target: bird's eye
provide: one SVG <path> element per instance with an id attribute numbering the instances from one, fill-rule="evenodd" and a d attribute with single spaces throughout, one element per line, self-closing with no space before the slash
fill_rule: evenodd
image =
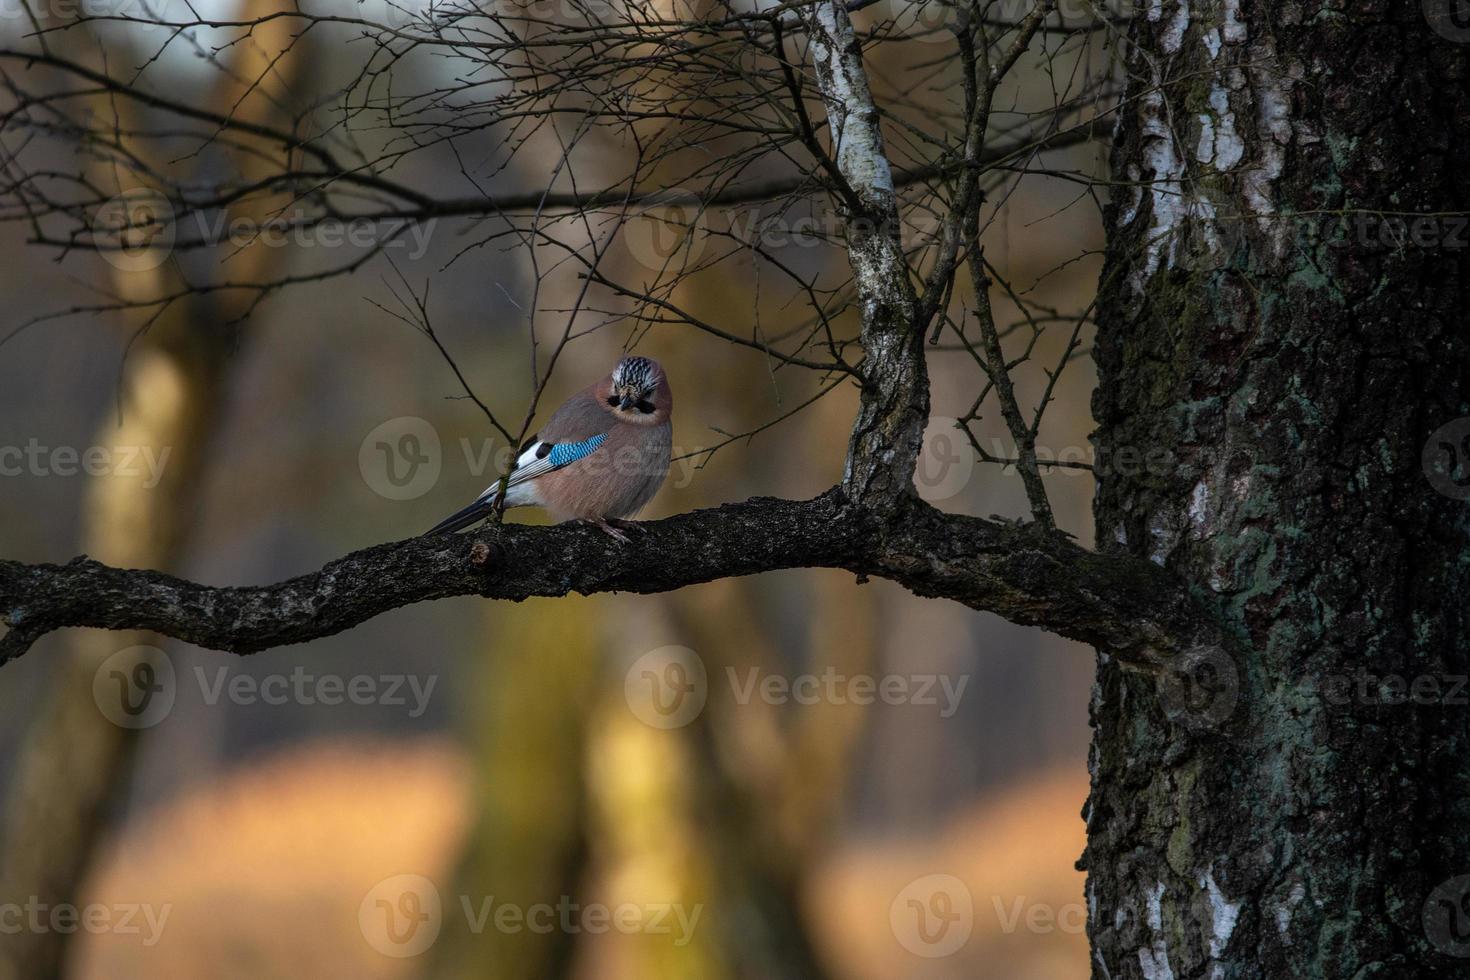
<path id="1" fill-rule="evenodd" d="M 606 401 L 609 406 L 616 406 L 620 403 L 620 399 L 615 395 L 614 395 L 607 398 Z"/>
<path id="2" fill-rule="evenodd" d="M 646 400 L 641 400 L 636 403 L 637 409 L 643 414 L 650 414 L 654 412 L 655 408 L 653 404 Z"/>

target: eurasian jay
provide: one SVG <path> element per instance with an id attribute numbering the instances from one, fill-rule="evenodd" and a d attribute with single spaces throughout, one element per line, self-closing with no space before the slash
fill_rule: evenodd
<path id="1" fill-rule="evenodd" d="M 503 506 L 542 506 L 557 521 L 579 519 L 594 523 L 624 544 L 629 538 L 609 521 L 633 516 L 654 496 L 668 473 L 672 448 L 672 395 L 664 372 L 656 362 L 646 357 L 624 357 L 609 375 L 569 398 L 523 448 L 510 475 Z M 454 532 L 481 521 L 493 513 L 499 480 L 466 507 L 427 531 L 428 535 Z"/>

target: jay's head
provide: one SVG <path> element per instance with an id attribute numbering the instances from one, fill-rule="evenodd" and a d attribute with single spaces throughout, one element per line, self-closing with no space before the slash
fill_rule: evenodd
<path id="1" fill-rule="evenodd" d="M 624 422 L 642 425 L 661 424 L 669 420 L 672 407 L 672 397 L 666 377 L 658 363 L 648 358 L 632 356 L 621 359 L 610 375 L 598 385 L 598 397 L 610 412 Z"/>

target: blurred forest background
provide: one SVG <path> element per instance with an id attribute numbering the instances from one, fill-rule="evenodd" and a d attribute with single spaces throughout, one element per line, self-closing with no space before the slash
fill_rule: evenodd
<path id="1" fill-rule="evenodd" d="M 80 930 L 65 938 L 65 976 L 80 978 L 262 977 L 893 978 L 1052 979 L 1087 975 L 1080 855 L 1092 654 L 1087 648 L 879 582 L 828 571 L 790 571 L 650 596 L 573 597 L 514 605 L 459 599 L 404 609 L 330 639 L 242 658 L 125 634 L 53 634 L 2 673 L 0 775 L 10 792 L 2 841 L 6 881 L 21 880 L 54 831 L 81 860 L 77 905 L 144 903 L 170 911 L 158 937 Z M 420 533 L 494 478 L 485 453 L 499 444 L 433 344 L 392 313 L 428 280 L 433 328 L 482 399 L 514 421 L 527 406 L 527 303 L 539 272 L 542 308 L 571 307 L 576 279 L 532 268 L 525 249 L 490 245 L 462 255 L 472 230 L 441 220 L 425 244 L 371 259 L 350 275 L 270 293 L 236 331 L 223 329 L 250 297 L 216 293 L 176 305 L 141 334 L 142 313 L 80 314 L 20 327 L 37 315 L 127 293 L 133 280 L 96 255 L 28 248 L 25 224 L 5 224 L 0 360 L 0 446 L 167 448 L 162 479 L 26 464 L 0 477 L 0 554 L 24 561 L 64 561 L 80 553 L 218 584 L 262 583 L 312 571 L 347 551 Z M 625 348 L 660 359 L 673 382 L 676 453 L 694 453 L 783 416 L 818 392 L 817 378 L 775 370 L 762 354 L 682 327 L 617 323 L 611 316 L 562 355 L 538 416 L 607 370 Z M 761 495 L 812 496 L 839 479 L 856 397 L 841 386 L 751 439 L 678 463 L 644 519 Z M 1009 189 L 986 234 L 988 260 L 1040 304 L 1080 314 L 1096 289 L 1099 203 L 1071 181 L 1035 175 Z M 460 898 L 529 907 L 539 902 L 700 908 L 688 942 L 649 932 L 472 928 Z M 762 676 L 933 677 L 964 688 L 952 715 L 939 704 L 768 703 L 739 695 L 751 667 Z M 104 719 L 92 694 L 99 664 L 137 642 L 161 646 L 173 668 L 175 696 L 167 714 L 134 734 Z M 438 937 L 415 957 L 384 955 L 367 934 L 373 889 L 401 874 L 428 879 L 443 903 Z M 679 286 L 680 306 L 728 321 L 749 311 L 774 335 L 803 321 L 737 257 Z M 1026 498 L 1013 470 L 946 456 L 962 446 L 934 437 L 939 484 L 922 488 L 941 509 L 1023 518 Z M 635 703 L 640 658 L 670 646 L 693 650 L 707 671 L 707 704 L 684 725 L 657 727 Z M 958 878 L 971 901 L 972 933 L 952 956 L 918 956 L 901 933 L 906 891 L 936 875 Z M 400 679 L 403 703 L 250 703 L 213 685 L 290 674 L 298 667 L 313 677 Z M 322 31 L 261 84 L 270 101 L 301 102 L 357 69 L 350 31 Z M 178 256 L 153 274 L 187 276 L 189 263 L 296 274 L 347 261 L 353 246 L 255 244 Z M 1082 357 L 1063 375 L 1039 438 L 1042 453 L 1089 460 L 1091 365 Z M 979 392 L 976 372 L 963 351 L 931 353 L 934 416 L 961 417 Z M 378 443 L 425 432 L 407 419 L 425 419 L 430 476 L 402 491 L 374 469 Z M 1067 468 L 1046 473 L 1058 524 L 1090 546 L 1091 474 Z M 179 53 L 149 69 L 182 91 L 217 85 L 220 106 L 240 100 L 208 62 Z M 869 55 L 872 74 L 900 88 L 938 48 L 888 46 Z M 604 262 L 634 281 L 661 231 L 631 223 Z M 508 187 L 544 186 L 556 155 L 528 145 L 494 178 Z M 453 155 L 417 154 L 405 166 L 420 186 L 463 184 Z M 102 801 L 82 826 L 46 819 L 47 799 L 75 791 Z M 1047 167 L 1101 174 L 1103 148 L 1098 143 L 1046 155 Z M 138 63 L 133 25 L 99 28 L 115 67 Z M 1051 99 L 1052 78 L 1023 60 L 1011 100 Z M 792 244 L 781 253 L 797 263 L 842 263 L 841 252 Z M 1050 365 L 1067 343 L 1066 325 L 1042 334 L 1035 357 Z M 974 425 L 987 449 L 1011 455 L 998 417 Z M 954 80 L 925 66 L 917 103 Z M 1022 405 L 1035 405 L 1046 378 L 1018 376 Z M 606 185 L 591 151 L 576 174 L 588 186 Z M 28 25 L 14 15 L 0 23 L 13 42 Z M 400 73 L 435 71 L 428 59 L 400 64 Z M 1020 317 L 997 298 L 1002 323 Z M 270 112 L 258 97 L 238 111 Z"/>

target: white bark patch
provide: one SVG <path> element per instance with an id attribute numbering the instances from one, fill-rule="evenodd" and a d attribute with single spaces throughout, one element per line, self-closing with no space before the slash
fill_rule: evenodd
<path id="1" fill-rule="evenodd" d="M 1143 265 L 1131 278 L 1131 286 L 1140 293 L 1145 282 L 1163 265 L 1184 219 L 1186 209 L 1183 185 L 1185 170 L 1175 146 L 1162 93 L 1156 85 L 1141 101 L 1143 155 L 1144 171 L 1152 170 L 1152 176 L 1147 193 L 1151 206 L 1149 227 L 1145 230 L 1143 246 L 1144 258 Z"/>
<path id="2" fill-rule="evenodd" d="M 1208 536 L 1209 532 L 1209 515 L 1210 489 L 1206 480 L 1202 480 L 1193 488 L 1187 510 L 1187 514 L 1194 531 L 1195 536 L 1201 538 Z"/>
<path id="3" fill-rule="evenodd" d="M 833 4 L 821 4 L 813 11 L 820 30 L 812 32 L 811 43 L 814 61 L 825 70 L 825 92 L 831 136 L 835 144 L 837 163 L 844 177 L 857 193 L 867 199 L 883 194 L 893 195 L 894 187 L 890 165 L 883 151 L 876 113 L 866 79 L 847 62 L 856 37 L 845 15 L 839 22 Z"/>
<path id="4" fill-rule="evenodd" d="M 1295 908 L 1305 896 L 1305 889 L 1301 882 L 1293 884 L 1285 903 L 1276 907 L 1274 911 L 1275 924 L 1279 935 L 1284 945 L 1291 945 L 1290 926 L 1291 918 Z"/>
<path id="5" fill-rule="evenodd" d="M 1290 114 L 1290 81 L 1277 60 L 1274 45 L 1268 41 L 1257 46 L 1251 57 L 1265 60 L 1270 67 L 1251 71 L 1259 137 L 1256 143 L 1260 158 L 1243 175 L 1243 192 L 1253 212 L 1258 215 L 1275 214 L 1273 187 L 1283 172 L 1286 148 L 1294 137 Z"/>
<path id="6" fill-rule="evenodd" d="M 1202 255 L 1223 257 L 1246 230 L 1234 217 L 1219 218 L 1211 200 L 1191 189 L 1185 164 L 1189 155 L 1221 173 L 1237 172 L 1248 211 L 1261 218 L 1275 214 L 1274 190 L 1284 168 L 1285 150 L 1293 138 L 1289 95 L 1291 79 L 1283 73 L 1268 37 L 1251 48 L 1249 62 L 1270 67 L 1248 69 L 1252 85 L 1246 86 L 1247 70 L 1224 68 L 1212 82 L 1207 109 L 1197 114 L 1198 141 L 1180 147 L 1160 85 L 1165 70 L 1155 61 L 1150 63 L 1152 87 L 1141 97 L 1138 110 L 1141 149 L 1137 173 L 1130 167 L 1128 177 L 1149 181 L 1121 210 L 1119 228 L 1134 224 L 1148 200 L 1149 224 L 1141 232 L 1140 259 L 1128 281 L 1131 289 L 1141 294 L 1147 281 L 1159 270 L 1190 263 Z M 1159 24 L 1159 44 L 1164 52 L 1173 53 L 1181 47 L 1191 21 L 1188 0 L 1178 0 L 1171 8 L 1162 0 L 1151 0 L 1146 10 L 1147 20 Z M 1239 0 L 1225 0 L 1219 28 L 1199 35 L 1212 61 L 1226 44 L 1241 44 L 1248 36 L 1240 17 Z M 1240 132 L 1232 92 L 1237 106 L 1249 105 L 1257 120 L 1258 138 L 1248 147 Z M 1284 229 L 1277 228 L 1272 244 L 1278 254 L 1284 243 Z"/>
<path id="7" fill-rule="evenodd" d="M 1199 880 L 1201 887 L 1205 889 L 1209 905 L 1212 928 L 1209 943 L 1210 958 L 1217 961 L 1222 958 L 1237 922 L 1241 906 L 1239 902 L 1232 903 L 1227 900 L 1213 878 L 1212 866 Z"/>
<path id="8" fill-rule="evenodd" d="M 1147 922 L 1154 935 L 1151 946 L 1138 949 L 1140 968 L 1146 980 L 1174 980 L 1163 936 L 1162 909 L 1162 899 L 1166 886 L 1161 882 L 1148 892 L 1147 903 Z"/>
<path id="9" fill-rule="evenodd" d="M 1129 199 L 1119 218 L 1119 227 L 1125 227 L 1131 224 L 1136 218 L 1143 199 L 1143 188 L 1137 183 L 1141 178 L 1140 168 L 1135 164 L 1129 163 L 1126 168 L 1126 176 L 1131 185 L 1127 190 Z"/>
<path id="10" fill-rule="evenodd" d="M 1196 152 L 1196 159 L 1203 163 L 1211 163 L 1215 156 L 1215 139 L 1213 117 L 1208 114 L 1199 114 L 1198 119 L 1201 126 L 1200 140 Z"/>
<path id="11" fill-rule="evenodd" d="M 1176 0 L 1175 12 L 1172 18 L 1166 26 L 1160 36 L 1161 45 L 1164 52 L 1172 54 L 1178 51 L 1181 46 L 1190 21 L 1188 0 Z M 1157 23 L 1162 20 L 1164 13 L 1164 0 L 1151 0 L 1146 15 L 1149 22 Z"/>
<path id="12" fill-rule="evenodd" d="M 1149 559 L 1159 566 L 1164 566 L 1168 557 L 1172 552 L 1178 541 L 1178 533 L 1167 521 L 1164 513 L 1158 512 L 1150 520 L 1147 528 L 1151 542 Z"/>
<path id="13" fill-rule="evenodd" d="M 1211 164 L 1221 172 L 1232 170 L 1240 163 L 1245 153 L 1244 143 L 1237 131 L 1235 116 L 1230 107 L 1228 91 L 1217 82 L 1212 88 L 1209 98 L 1211 113 L 1203 113 L 1198 116 L 1201 126 L 1201 137 L 1196 153 L 1197 159 L 1203 163 Z"/>
<path id="14" fill-rule="evenodd" d="M 1161 44 L 1165 53 L 1172 54 L 1177 52 L 1181 47 L 1190 22 L 1190 15 L 1188 0 L 1179 0 L 1174 16 L 1166 26 L 1161 36 Z"/>
<path id="15" fill-rule="evenodd" d="M 810 47 L 825 105 L 838 168 L 846 182 L 874 214 L 894 215 L 894 186 L 890 164 L 885 154 L 878 119 L 851 22 L 835 3 L 823 3 L 814 8 Z M 849 256 L 866 308 L 863 313 L 871 317 L 877 306 L 902 302 L 901 287 L 908 275 L 899 250 L 888 245 L 881 234 L 871 234 L 849 245 Z"/>
<path id="16" fill-rule="evenodd" d="M 1239 0 L 1225 0 L 1223 11 L 1223 20 L 1224 40 L 1229 43 L 1243 43 L 1247 38 L 1247 28 L 1239 19 Z"/>

